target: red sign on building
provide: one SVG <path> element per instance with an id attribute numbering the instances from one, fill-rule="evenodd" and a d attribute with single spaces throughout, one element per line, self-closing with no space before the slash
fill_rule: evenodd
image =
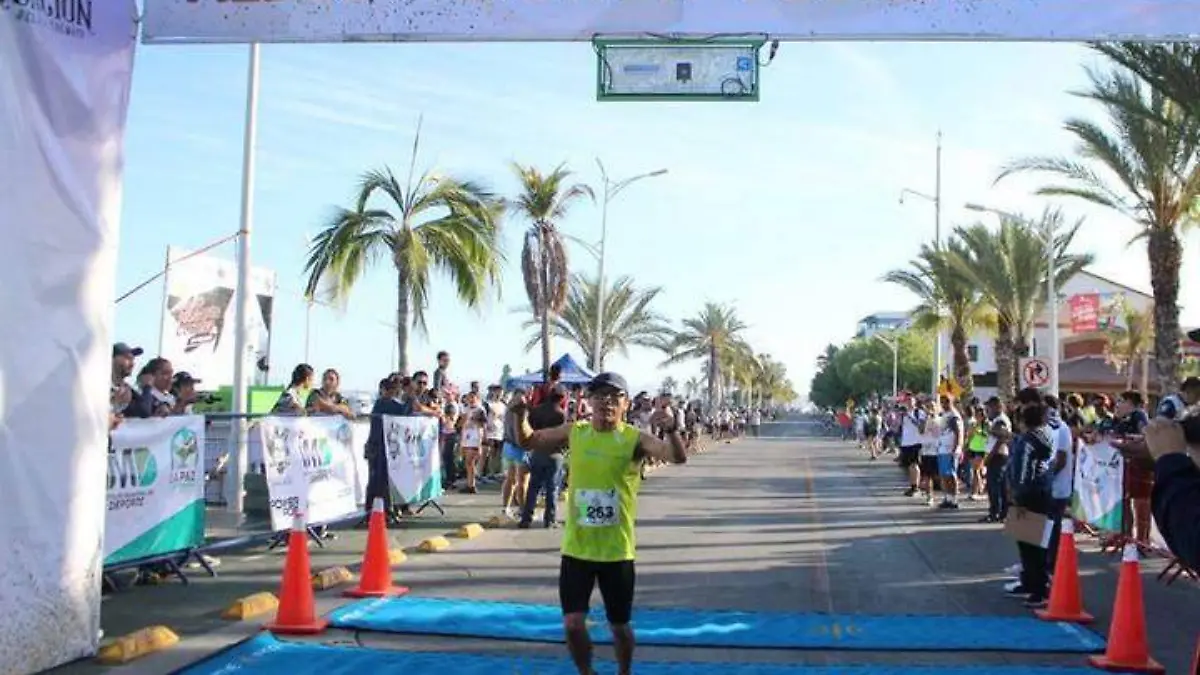
<path id="1" fill-rule="evenodd" d="M 1092 332 L 1099 329 L 1100 319 L 1100 294 L 1091 294 L 1079 294 L 1071 296 L 1068 300 L 1068 305 L 1070 314 L 1071 330 L 1076 333 Z"/>

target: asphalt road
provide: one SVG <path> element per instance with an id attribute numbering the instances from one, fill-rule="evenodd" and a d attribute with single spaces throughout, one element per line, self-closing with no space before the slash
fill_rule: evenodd
<path id="1" fill-rule="evenodd" d="M 984 505 L 966 502 L 959 512 L 941 512 L 902 496 L 901 471 L 889 461 L 870 462 L 846 443 L 811 439 L 762 439 L 723 444 L 683 465 L 653 473 L 643 488 L 639 517 L 638 605 L 763 610 L 890 614 L 1026 615 L 1019 602 L 1002 595 L 1002 569 L 1016 559 L 1015 547 L 996 526 L 976 524 Z M 226 555 L 221 578 L 191 585 L 136 589 L 104 603 L 106 631 L 163 622 L 183 634 L 184 643 L 169 652 L 111 672 L 164 673 L 252 633 L 253 625 L 222 623 L 216 615 L 231 597 L 272 588 L 282 557 L 255 551 L 251 560 Z M 476 540 L 458 542 L 446 553 L 414 556 L 395 573 L 415 594 L 557 603 L 557 532 L 540 530 L 493 529 Z M 973 653 L 894 653 L 754 650 L 746 651 L 639 647 L 638 659 L 792 662 L 822 664 L 879 663 L 1080 665 L 1080 655 Z M 1143 564 L 1147 617 L 1152 653 L 1172 673 L 1186 673 L 1200 629 L 1200 587 L 1185 579 L 1166 587 L 1153 579 L 1159 563 Z M 316 640 L 394 649 L 561 655 L 563 646 L 470 639 L 394 636 L 330 631 Z M 1116 586 L 1118 559 L 1100 555 L 1090 541 L 1080 536 L 1081 574 L 1086 608 L 1097 616 L 1097 629 L 1106 633 Z M 485 494 L 447 499 L 454 521 L 486 520 L 493 497 Z M 314 552 L 317 565 L 354 560 L 364 537 L 348 532 L 328 551 Z M 393 537 L 415 541 L 424 532 L 449 529 L 453 522 L 431 520 Z M 101 667 L 78 664 L 54 672 L 100 673 Z M 322 611 L 341 603 L 334 592 L 317 598 Z M 597 657 L 609 658 L 611 647 L 597 646 Z"/>

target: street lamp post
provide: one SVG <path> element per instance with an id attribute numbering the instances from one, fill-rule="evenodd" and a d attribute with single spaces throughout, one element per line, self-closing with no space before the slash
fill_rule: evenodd
<path id="1" fill-rule="evenodd" d="M 892 395 L 894 400 L 898 395 L 898 370 L 899 340 L 897 335 L 890 339 L 883 336 L 882 334 L 877 333 L 873 336 L 892 349 L 893 355 L 892 382 Z"/>
<path id="2" fill-rule="evenodd" d="M 596 162 L 601 174 L 604 185 L 604 191 L 602 205 L 601 239 L 599 243 L 598 264 L 596 320 L 593 359 L 590 365 L 594 372 L 601 368 L 601 352 L 603 340 L 603 316 L 605 285 L 605 259 L 608 207 L 610 200 L 614 198 L 626 187 L 640 180 L 664 175 L 669 172 L 665 168 L 642 174 L 618 181 L 610 181 L 604 166 L 597 157 Z"/>
<path id="3" fill-rule="evenodd" d="M 932 203 L 934 210 L 935 246 L 940 246 L 941 241 L 942 169 L 942 133 L 939 129 L 936 136 L 935 175 L 935 193 L 931 195 L 907 188 L 902 189 L 900 196 L 900 203 L 904 204 L 905 196 L 914 196 Z M 942 356 L 944 341 L 943 331 L 939 325 L 936 337 L 934 349 L 933 370 L 931 389 L 931 394 L 937 394 L 942 366 Z"/>
<path id="4" fill-rule="evenodd" d="M 1047 261 L 1047 280 L 1046 285 L 1047 301 L 1050 317 L 1050 370 L 1049 391 L 1057 397 L 1059 391 L 1060 349 L 1059 307 L 1055 277 L 1057 272 L 1055 236 L 1051 224 L 1047 219 L 1045 228 L 1040 233 L 1044 241 Z M 969 210 L 990 213 L 1031 226 L 1028 219 L 1010 212 L 974 203 L 968 203 L 963 206 Z"/>

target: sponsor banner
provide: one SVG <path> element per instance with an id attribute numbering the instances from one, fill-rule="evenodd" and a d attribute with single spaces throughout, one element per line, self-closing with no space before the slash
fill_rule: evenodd
<path id="1" fill-rule="evenodd" d="M 1100 324 L 1101 298 L 1099 294 L 1090 293 L 1071 296 L 1068 300 L 1071 330 L 1075 333 L 1085 333 L 1099 330 Z"/>
<path id="2" fill-rule="evenodd" d="M 0 569 L 0 610 L 5 630 L 0 640 L 0 673 L 34 673 L 95 654 L 99 640 L 101 595 L 99 583 L 105 544 L 105 454 L 108 432 L 108 399 L 97 394 L 110 373 L 115 276 L 123 181 L 124 137 L 138 23 L 138 8 L 133 0 L 0 0 L 0 214 L 4 261 L 0 269 L 0 317 L 11 329 L 0 332 L 0 397 L 3 415 L 0 437 L 0 539 L 8 543 Z"/>
<path id="3" fill-rule="evenodd" d="M 1072 513 L 1075 518 L 1083 521 L 1100 530 L 1120 533 L 1122 524 L 1122 512 L 1124 461 L 1119 451 L 1106 441 L 1094 445 L 1086 444 L 1082 445 L 1076 458 L 1074 484 L 1074 492 L 1072 496 Z"/>
<path id="4" fill-rule="evenodd" d="M 441 458 L 439 448 L 439 429 L 437 420 L 426 417 L 407 417 L 383 416 L 385 445 L 390 483 L 406 504 L 434 499 L 444 494 L 441 479 Z"/>
<path id="5" fill-rule="evenodd" d="M 207 389 L 233 384 L 237 273 L 236 263 L 205 255 L 188 256 L 190 252 L 170 247 L 167 254 L 166 297 L 162 316 L 160 354 L 171 361 L 175 372 L 186 371 L 203 381 Z M 255 373 L 254 365 L 268 360 L 276 279 L 275 271 L 259 268 L 251 269 L 250 285 L 255 296 L 248 319 L 247 373 Z"/>
<path id="6" fill-rule="evenodd" d="M 354 461 L 353 434 L 350 422 L 342 417 L 297 417 L 271 416 L 258 421 L 263 453 L 264 470 L 268 491 L 272 529 L 278 531 L 289 529 L 296 514 L 303 513 L 310 524 L 331 522 L 357 513 L 356 494 L 357 469 Z"/>
<path id="7" fill-rule="evenodd" d="M 203 543 L 205 516 L 204 493 L 204 417 L 195 415 L 150 419 L 129 419 L 113 430 L 108 457 L 107 488 L 104 550 L 104 564 L 109 565 L 190 549 Z"/>
<path id="8" fill-rule="evenodd" d="M 1119 39 L 1189 40 L 1200 33 L 1200 17 L 1193 0 L 1106 0 L 1102 3 L 1086 3 L 1075 0 L 1024 0 L 1003 2 L 839 0 L 451 0 L 407 0 L 403 2 L 328 0 L 158 0 L 145 4 L 145 42 L 305 42 L 386 41 L 590 41 L 597 35 L 690 35 L 755 34 L 777 39 L 814 40 L 833 38 L 868 40 L 887 39 L 1026 40 L 1089 41 Z"/>

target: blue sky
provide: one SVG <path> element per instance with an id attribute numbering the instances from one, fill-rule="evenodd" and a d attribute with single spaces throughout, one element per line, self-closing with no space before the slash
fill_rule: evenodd
<path id="1" fill-rule="evenodd" d="M 848 338 L 858 318 L 878 310 L 907 309 L 913 298 L 878 281 L 887 270 L 904 265 L 932 234 L 933 208 L 921 201 L 897 202 L 901 188 L 934 191 L 934 132 L 944 130 L 944 230 L 979 217 L 960 205 L 977 201 L 1009 210 L 1041 211 L 1031 178 L 991 185 L 999 166 L 1016 155 L 1069 153 L 1072 145 L 1060 122 L 1069 114 L 1097 114 L 1094 106 L 1067 93 L 1084 85 L 1083 64 L 1097 62 L 1093 54 L 1069 45 L 824 43 L 784 45 L 763 75 L 763 100 L 756 104 L 596 103 L 594 52 L 585 44 L 401 45 L 268 45 L 263 47 L 253 261 L 280 275 L 272 359 L 276 380 L 303 358 L 304 304 L 300 297 L 306 234 L 317 231 L 332 205 L 347 204 L 359 173 L 386 164 L 404 170 L 418 117 L 425 116 L 420 166 L 486 182 L 503 195 L 517 188 L 509 165 L 513 160 L 549 169 L 565 161 L 583 181 L 598 184 L 597 156 L 615 178 L 666 167 L 670 174 L 633 186 L 610 205 L 608 275 L 632 274 L 641 284 L 665 288 L 657 308 L 673 320 L 696 313 L 706 300 L 732 304 L 749 327 L 745 335 L 757 350 L 783 360 L 799 390 L 805 390 L 822 347 Z M 118 294 L 161 269 L 167 245 L 196 248 L 238 229 L 247 47 L 142 46 L 137 56 L 128 130 Z M 459 307 L 447 283 L 434 286 L 429 338 L 415 336 L 409 355 L 416 367 L 431 367 L 438 348 L 453 353 L 455 379 L 497 380 L 504 363 L 521 373 L 540 358 L 522 350 L 526 336 L 513 309 L 525 303 L 517 262 L 525 223 L 511 218 L 503 234 L 509 258 L 499 296 L 479 313 Z M 380 266 L 355 288 L 346 311 L 314 310 L 311 355 L 313 366 L 340 368 L 345 389 L 368 388 L 392 367 L 395 294 L 389 269 Z M 1144 246 L 1125 247 L 1135 228 L 1119 218 L 1068 202 L 1068 214 L 1089 217 L 1080 246 L 1098 255 L 1097 273 L 1148 290 Z M 162 285 L 153 285 L 117 306 L 117 337 L 156 349 Z M 609 362 L 637 387 L 650 388 L 669 374 L 683 380 L 699 372 L 699 363 L 658 370 L 661 355 L 636 351 Z M 581 203 L 560 226 L 589 242 L 599 239 L 600 208 Z M 1184 265 L 1184 324 L 1200 324 L 1200 287 Z M 595 258 L 573 246 L 572 267 L 594 274 Z M 214 252 L 233 260 L 232 243 Z"/>

